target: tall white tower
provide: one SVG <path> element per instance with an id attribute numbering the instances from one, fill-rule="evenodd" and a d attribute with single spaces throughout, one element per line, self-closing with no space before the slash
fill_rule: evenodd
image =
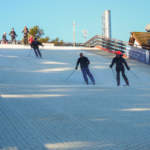
<path id="1" fill-rule="evenodd" d="M 111 38 L 111 11 L 109 10 L 105 10 L 104 14 L 102 16 L 102 33 L 105 38 Z"/>

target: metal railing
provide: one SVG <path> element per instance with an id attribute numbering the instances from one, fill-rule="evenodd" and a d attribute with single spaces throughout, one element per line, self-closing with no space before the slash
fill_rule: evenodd
<path id="1" fill-rule="evenodd" d="M 142 45 L 142 46 L 139 45 L 134 43 L 132 46 L 130 43 L 123 41 L 115 39 L 111 39 L 105 38 L 106 37 L 99 35 L 97 35 L 91 38 L 91 39 L 84 43 L 84 46 L 89 47 L 101 46 L 102 48 L 109 49 L 111 51 L 120 51 L 124 52 L 129 48 L 127 47 L 132 47 L 141 49 L 150 50 L 150 46 L 146 45 Z"/>
<path id="2" fill-rule="evenodd" d="M 127 45 L 128 45 L 127 42 L 121 41 L 122 40 L 110 39 L 106 38 L 103 36 L 97 35 L 95 36 L 89 40 L 85 43 L 84 44 L 85 46 L 90 47 L 101 46 L 103 48 L 107 49 L 111 51 L 120 51 L 125 52 Z"/>

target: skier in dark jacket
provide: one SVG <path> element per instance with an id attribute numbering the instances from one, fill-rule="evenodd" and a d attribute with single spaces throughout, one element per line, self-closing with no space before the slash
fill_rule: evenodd
<path id="1" fill-rule="evenodd" d="M 16 45 L 16 35 L 17 37 L 15 30 L 14 32 L 14 28 L 13 27 L 9 34 L 11 37 L 11 41 L 13 44 L 13 41 Z"/>
<path id="2" fill-rule="evenodd" d="M 83 56 L 83 53 L 80 53 L 80 58 L 78 58 L 77 63 L 75 69 L 77 70 L 78 69 L 78 65 L 80 64 L 81 72 L 82 70 L 83 77 L 86 83 L 87 85 L 88 83 L 88 77 L 87 77 L 88 75 L 93 84 L 95 84 L 95 80 L 88 67 L 90 63 L 90 62 L 87 57 Z"/>
<path id="3" fill-rule="evenodd" d="M 4 34 L 2 36 L 2 44 L 8 44 L 7 35 L 5 31 Z"/>
<path id="4" fill-rule="evenodd" d="M 42 55 L 39 49 L 39 45 L 43 46 L 41 42 L 37 41 L 37 38 L 36 38 L 32 41 L 31 46 L 34 50 L 36 57 L 38 57 L 42 58 Z"/>
<path id="5" fill-rule="evenodd" d="M 123 77 L 125 81 L 127 86 L 129 86 L 129 82 L 128 79 L 125 74 L 125 71 L 124 64 L 129 71 L 130 69 L 126 61 L 122 56 L 122 53 L 119 51 L 116 52 L 116 57 L 114 57 L 110 66 L 111 69 L 115 63 L 116 65 L 116 71 L 117 75 L 116 73 L 117 84 L 119 87 L 120 83 L 120 72 L 121 72 Z"/>
<path id="6" fill-rule="evenodd" d="M 23 37 L 23 41 L 26 46 L 28 43 L 28 35 L 29 31 L 27 27 L 28 26 L 25 26 L 22 32 L 24 34 Z"/>

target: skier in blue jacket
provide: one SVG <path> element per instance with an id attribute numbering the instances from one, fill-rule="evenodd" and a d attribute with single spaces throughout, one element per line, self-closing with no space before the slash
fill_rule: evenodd
<path id="1" fill-rule="evenodd" d="M 120 71 L 122 74 L 123 78 L 126 83 L 127 86 L 129 86 L 129 82 L 127 76 L 125 74 L 125 68 L 126 66 L 127 70 L 130 70 L 130 68 L 127 63 L 126 61 L 122 56 L 122 52 L 118 51 L 117 50 L 116 55 L 113 59 L 111 65 L 110 63 L 110 68 L 112 68 L 115 63 L 116 65 L 116 75 L 117 85 L 120 86 Z"/>
<path id="2" fill-rule="evenodd" d="M 43 46 L 44 45 L 40 42 L 36 40 L 38 39 L 36 38 L 32 41 L 31 46 L 33 49 L 36 55 L 36 57 L 38 57 L 42 58 L 42 55 L 39 49 L 39 45 Z"/>
<path id="3" fill-rule="evenodd" d="M 87 85 L 88 84 L 89 84 L 88 80 L 88 76 L 94 85 L 95 84 L 95 80 L 91 72 L 90 71 L 88 65 L 89 67 L 90 62 L 88 58 L 83 55 L 83 53 L 80 53 L 80 56 L 77 61 L 75 69 L 77 70 L 80 63 L 81 72 L 82 70 L 83 77 Z"/>

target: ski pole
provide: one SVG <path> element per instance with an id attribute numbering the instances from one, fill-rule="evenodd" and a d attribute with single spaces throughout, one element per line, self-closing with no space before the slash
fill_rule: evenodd
<path id="1" fill-rule="evenodd" d="M 28 53 L 27 57 L 29 57 L 31 54 L 32 48 Z"/>
<path id="2" fill-rule="evenodd" d="M 116 79 L 115 74 L 113 68 L 111 68 L 113 76 L 113 82 L 116 83 Z"/>
<path id="3" fill-rule="evenodd" d="M 130 72 L 138 79 L 140 78 L 136 75 L 136 73 L 131 70 Z"/>
<path id="4" fill-rule="evenodd" d="M 113 69 L 111 68 L 113 75 L 114 79 L 115 78 L 115 74 Z"/>
<path id="5" fill-rule="evenodd" d="M 73 70 L 65 80 L 65 81 L 69 80 L 69 78 L 73 75 L 76 70 Z"/>

